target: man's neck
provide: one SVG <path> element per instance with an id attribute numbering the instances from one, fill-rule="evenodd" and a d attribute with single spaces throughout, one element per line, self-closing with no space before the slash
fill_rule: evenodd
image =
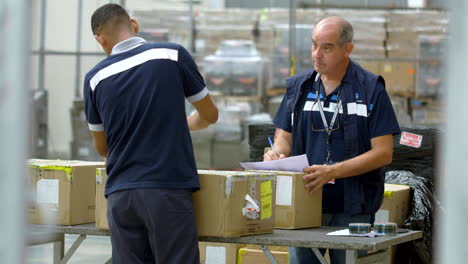
<path id="1" fill-rule="evenodd" d="M 327 95 L 334 91 L 341 83 L 341 82 L 345 75 L 349 64 L 349 60 L 350 59 L 346 60 L 342 67 L 338 70 L 332 73 L 322 74 L 321 77 L 322 82 L 324 86 L 326 95 Z"/>
<path id="2" fill-rule="evenodd" d="M 136 34 L 126 33 L 128 32 L 123 32 L 120 34 L 112 40 L 112 42 L 110 46 L 108 55 L 110 55 L 112 50 L 114 46 L 121 42 L 137 36 Z"/>

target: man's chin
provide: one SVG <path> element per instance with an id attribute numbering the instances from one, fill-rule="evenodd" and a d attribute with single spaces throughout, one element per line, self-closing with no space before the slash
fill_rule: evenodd
<path id="1" fill-rule="evenodd" d="M 314 67 L 315 71 L 316 71 L 320 73 L 322 73 L 325 68 L 323 65 L 315 65 L 314 63 Z"/>

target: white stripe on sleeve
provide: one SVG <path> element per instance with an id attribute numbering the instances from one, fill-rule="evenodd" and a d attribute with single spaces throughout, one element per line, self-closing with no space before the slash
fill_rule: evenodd
<path id="1" fill-rule="evenodd" d="M 206 86 L 204 89 L 203 89 L 198 93 L 194 95 L 187 97 L 187 100 L 191 103 L 193 103 L 199 101 L 208 95 L 209 92 Z"/>
<path id="2" fill-rule="evenodd" d="M 96 132 L 100 132 L 104 131 L 104 127 L 103 124 L 88 124 L 90 130 Z"/>

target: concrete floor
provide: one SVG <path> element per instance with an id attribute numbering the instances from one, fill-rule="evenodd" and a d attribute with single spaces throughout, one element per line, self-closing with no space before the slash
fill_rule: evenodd
<path id="1" fill-rule="evenodd" d="M 95 236 L 87 236 L 75 253 L 68 262 L 70 264 L 102 264 L 111 258 L 111 245 L 109 237 Z M 46 245 L 31 246 L 27 248 L 27 255 L 26 264 L 53 264 L 53 244 L 44 244 Z M 69 249 L 78 236 L 79 235 L 65 235 L 65 252 Z"/>

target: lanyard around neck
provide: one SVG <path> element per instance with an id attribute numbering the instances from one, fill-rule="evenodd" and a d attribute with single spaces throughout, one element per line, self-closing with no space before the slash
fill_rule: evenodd
<path id="1" fill-rule="evenodd" d="M 339 112 L 339 110 L 341 107 L 342 101 L 340 96 L 341 94 L 341 85 L 340 85 L 338 94 L 337 98 L 338 102 L 331 121 L 329 126 L 325 116 L 322 104 L 320 100 L 320 84 L 321 82 L 320 77 L 320 73 L 318 73 L 315 79 L 316 83 L 318 80 L 318 86 L 316 92 L 316 103 L 318 100 L 318 106 L 324 127 L 325 128 L 328 135 L 330 135 L 333 129 L 333 126 L 335 122 Z M 324 90 L 325 92 L 325 87 Z"/>

